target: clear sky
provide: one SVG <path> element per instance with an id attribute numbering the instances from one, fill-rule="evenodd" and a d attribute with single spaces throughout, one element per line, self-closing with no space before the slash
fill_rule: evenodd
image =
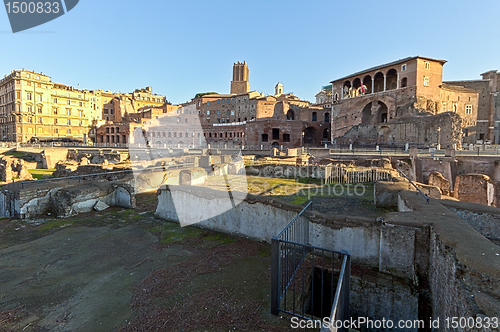
<path id="1" fill-rule="evenodd" d="M 81 0 L 74 9 L 56 20 L 23 32 L 12 34 L 5 9 L 0 11 L 0 35 L 1 41 L 0 74 L 9 74 L 11 70 L 24 68 L 48 74 L 53 81 L 86 89 L 99 89 L 128 92 L 140 87 L 153 86 L 154 92 L 164 95 L 174 104 L 190 100 L 198 92 L 214 91 L 228 94 L 232 75 L 232 63 L 245 60 L 249 65 L 251 89 L 268 94 L 273 93 L 275 84 L 280 81 L 284 84 L 285 92 L 292 92 L 303 99 L 312 101 L 321 87 L 330 81 L 373 66 L 416 55 L 448 60 L 444 70 L 444 80 L 479 79 L 482 72 L 500 68 L 499 18 L 500 0 L 467 1 L 459 0 L 447 1 L 361 0 L 357 1 L 319 0 L 257 0 L 249 1 L 227 0 L 135 0 Z"/>

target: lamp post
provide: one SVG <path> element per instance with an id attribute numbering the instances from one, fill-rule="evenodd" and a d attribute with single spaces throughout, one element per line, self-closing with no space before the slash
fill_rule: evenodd
<path id="1" fill-rule="evenodd" d="M 437 134 L 438 132 L 437 137 L 437 150 L 440 150 L 441 149 L 440 138 L 441 127 L 438 127 L 437 130 Z"/>

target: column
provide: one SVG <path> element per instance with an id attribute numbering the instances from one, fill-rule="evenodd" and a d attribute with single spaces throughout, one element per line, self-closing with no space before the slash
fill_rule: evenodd
<path id="1" fill-rule="evenodd" d="M 384 73 L 384 86 L 383 90 L 385 93 L 386 89 L 386 76 Z"/>
<path id="2" fill-rule="evenodd" d="M 372 92 L 371 92 L 373 95 L 374 91 L 374 80 L 375 82 L 374 77 L 372 77 Z"/>
<path id="3" fill-rule="evenodd" d="M 396 89 L 399 89 L 400 85 L 399 72 L 397 72 L 397 85 Z"/>

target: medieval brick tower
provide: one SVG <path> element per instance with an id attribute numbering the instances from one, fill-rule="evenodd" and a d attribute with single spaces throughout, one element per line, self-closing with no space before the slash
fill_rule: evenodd
<path id="1" fill-rule="evenodd" d="M 246 93 L 250 91 L 250 86 L 248 81 L 249 73 L 248 65 L 244 62 L 242 63 L 238 62 L 233 65 L 233 78 L 231 82 L 231 86 L 230 93 L 233 94 L 239 94 Z"/>

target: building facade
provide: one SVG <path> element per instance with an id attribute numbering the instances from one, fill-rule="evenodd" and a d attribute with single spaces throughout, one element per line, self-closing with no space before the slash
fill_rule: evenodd
<path id="1" fill-rule="evenodd" d="M 417 56 L 403 59 L 378 66 L 332 81 L 332 139 L 342 144 L 355 143 L 373 145 L 396 145 L 403 146 L 407 143 L 424 146 L 438 145 L 459 147 L 464 143 L 472 143 L 475 139 L 475 129 L 478 112 L 479 91 L 451 84 L 442 84 L 442 70 L 446 61 Z M 451 113 L 450 116 L 441 116 L 439 121 L 432 121 L 432 117 L 443 113 Z"/>
<path id="2" fill-rule="evenodd" d="M 52 82 L 49 76 L 43 74 L 25 70 L 15 70 L 0 81 L 0 132 L 2 141 L 27 142 L 34 138 L 38 140 L 59 138 L 63 137 L 81 141 L 86 140 L 91 123 L 92 93 L 88 91 L 75 89 L 65 85 Z"/>
<path id="3" fill-rule="evenodd" d="M 82 90 L 59 83 L 52 82 L 50 76 L 22 69 L 13 71 L 0 80 L 0 135 L 2 141 L 19 142 L 28 142 L 58 140 L 62 139 L 85 142 L 92 141 L 97 142 L 97 128 L 108 122 L 121 122 L 121 118 L 116 117 L 124 114 L 129 114 L 150 108 L 165 105 L 166 97 L 154 94 L 151 87 L 136 90 L 132 93 L 113 93 L 109 91 L 97 90 Z"/>
<path id="4" fill-rule="evenodd" d="M 496 70 L 492 70 L 481 74 L 482 78 L 481 80 L 471 80 L 446 82 L 446 84 L 462 87 L 479 91 L 478 109 L 477 113 L 476 128 L 476 136 L 475 138 L 479 144 L 487 143 L 496 144 L 500 144 L 500 74 Z M 469 133 L 465 131 L 464 135 L 469 135 Z"/>

